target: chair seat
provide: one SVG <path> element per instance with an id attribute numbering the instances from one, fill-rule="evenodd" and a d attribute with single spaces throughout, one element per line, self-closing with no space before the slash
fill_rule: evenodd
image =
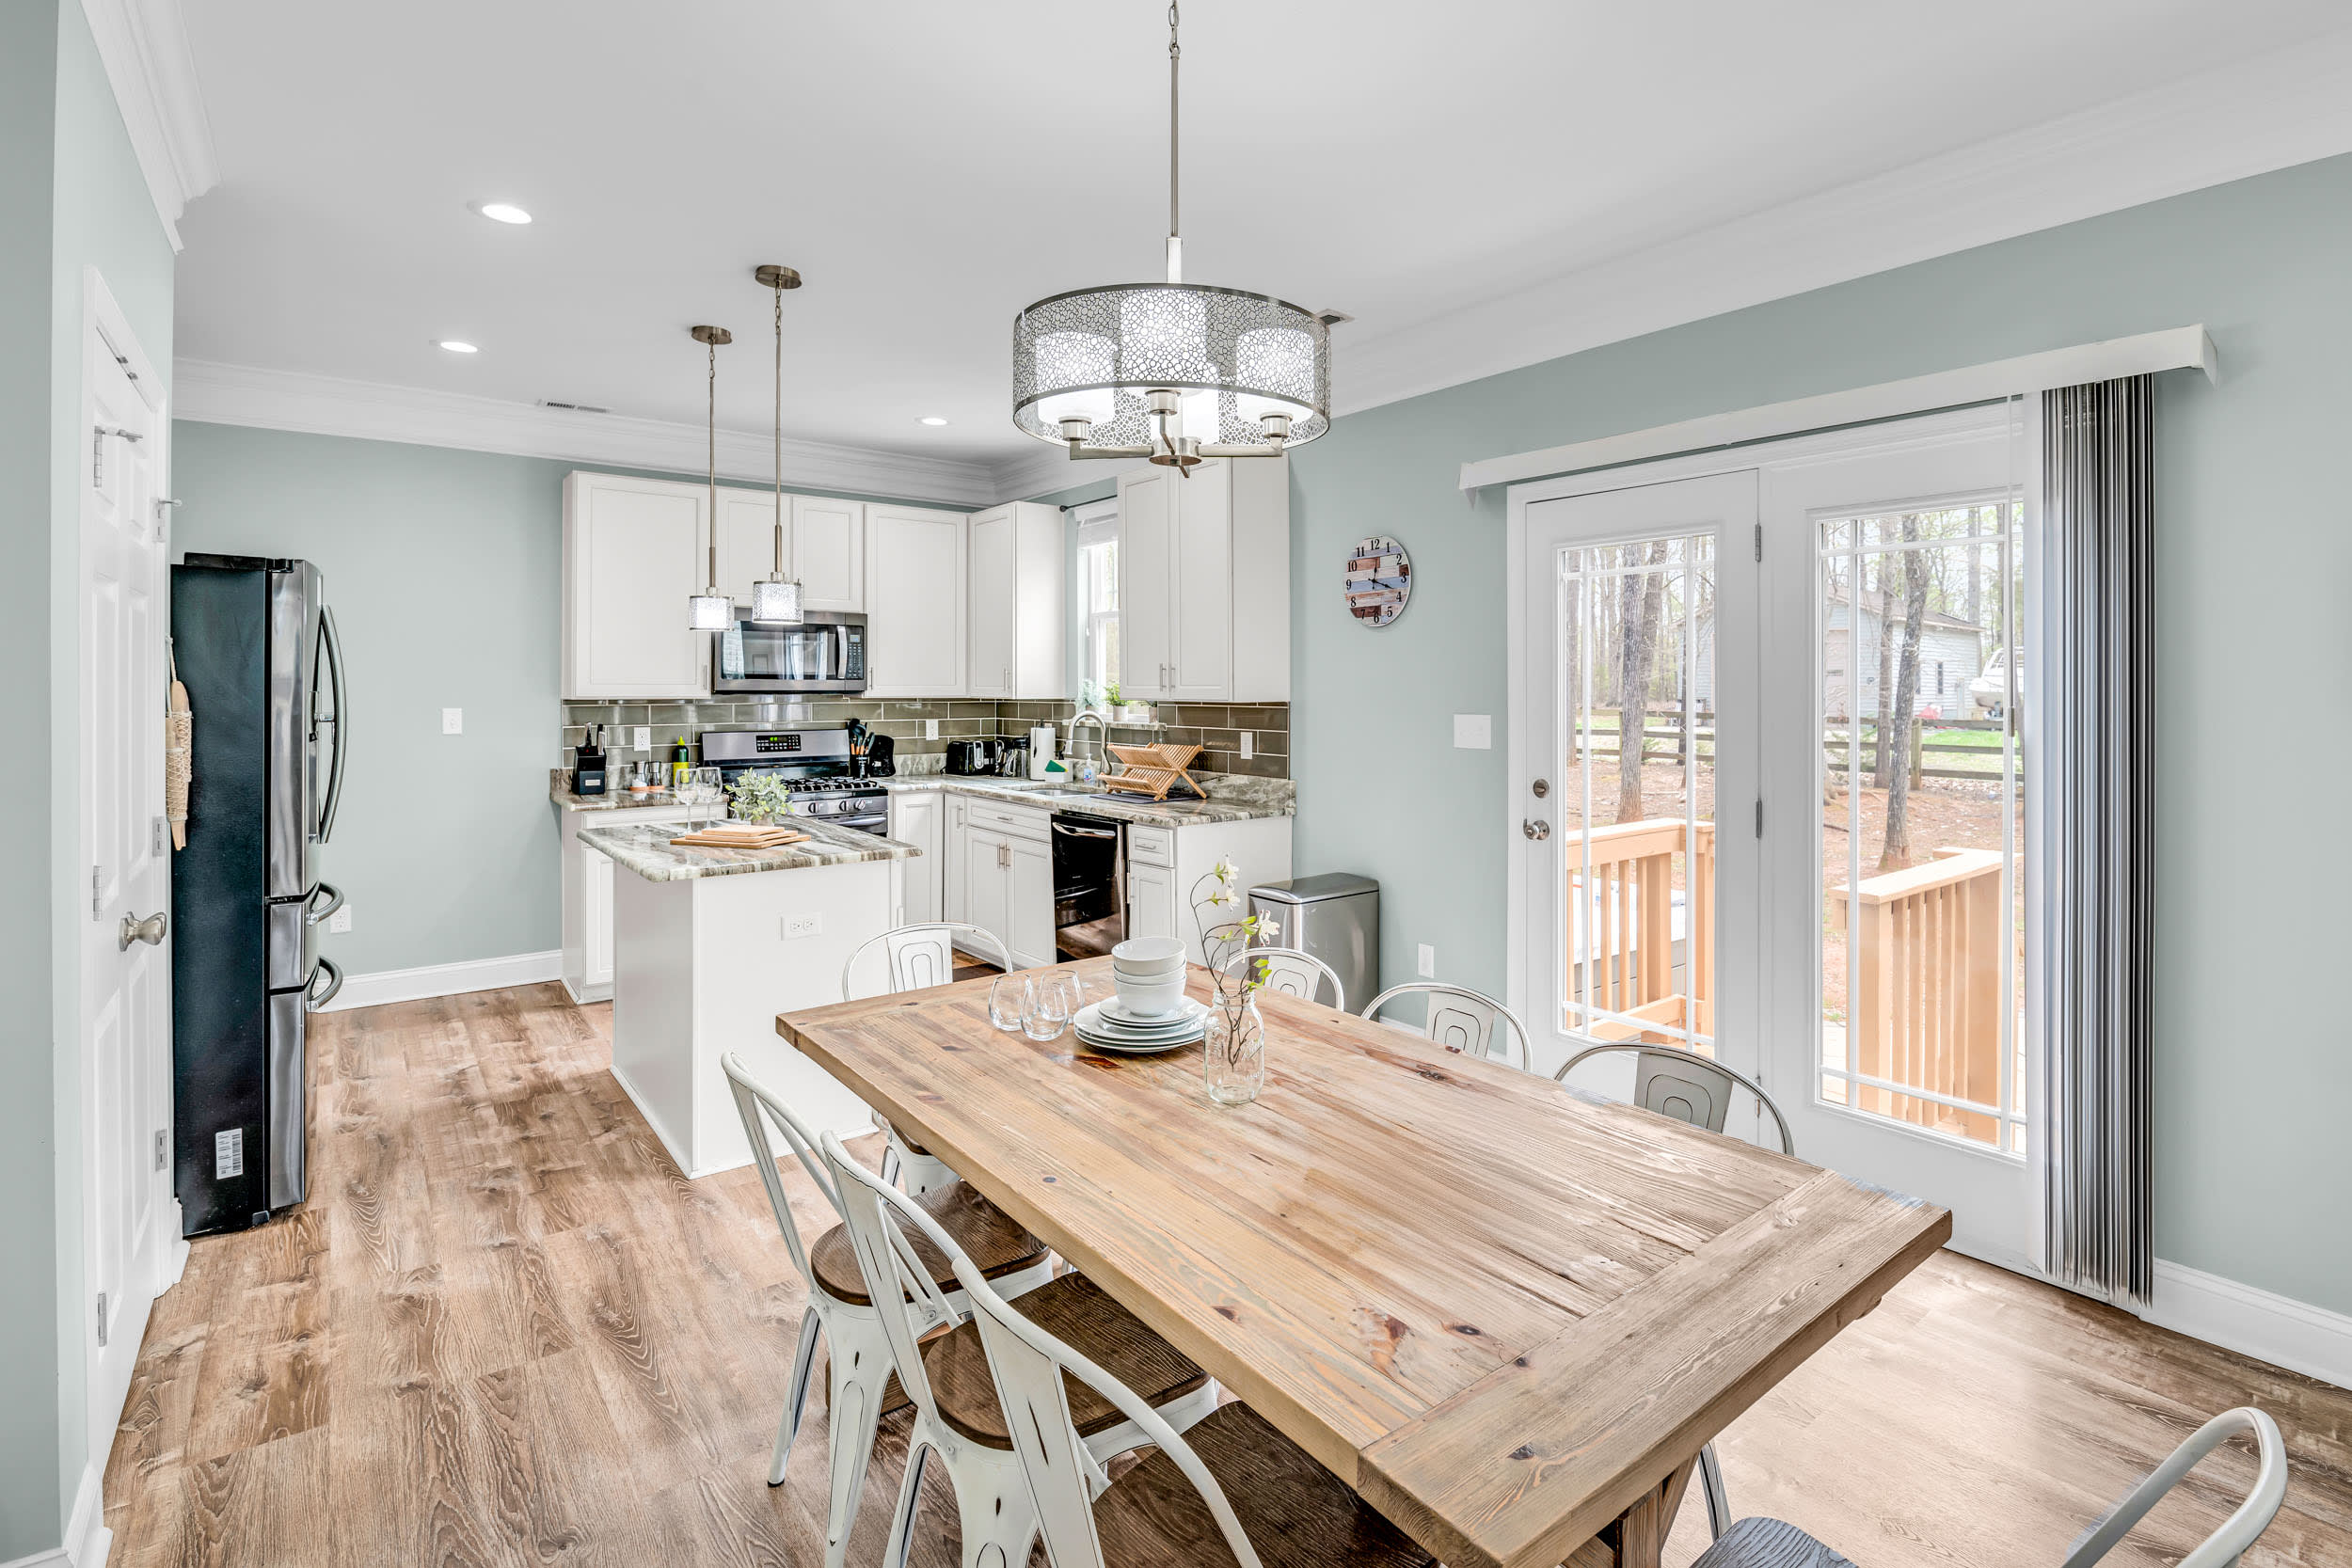
<path id="1" fill-rule="evenodd" d="M 1035 1264 L 1045 1255 L 1045 1245 L 968 1184 L 958 1180 L 935 1189 L 915 1199 L 990 1278 L 997 1278 Z M 872 1305 L 846 1227 L 837 1224 L 823 1233 L 809 1250 L 809 1264 L 819 1287 L 838 1300 L 856 1307 Z M 951 1263 L 927 1238 L 909 1227 L 909 1238 L 935 1282 L 949 1292 L 957 1289 Z"/>
<path id="2" fill-rule="evenodd" d="M 1695 1562 L 1692 1568 L 1855 1568 L 1849 1560 L 1792 1525 L 1774 1519 L 1757 1516 L 1738 1520 Z"/>
<path id="3" fill-rule="evenodd" d="M 1224 1492 L 1264 1568 L 1428 1568 L 1434 1560 L 1340 1480 L 1245 1404 L 1228 1402 L 1184 1434 Z M 1124 1568 L 1227 1568 L 1236 1562 L 1205 1501 L 1165 1452 L 1156 1449 L 1098 1498 L 1095 1514 L 1104 1561 Z"/>
<path id="4" fill-rule="evenodd" d="M 1019 1310 L 1038 1326 L 1079 1351 L 1155 1407 L 1201 1388 L 1207 1381 L 1204 1371 L 1080 1274 L 1065 1274 L 1020 1296 Z M 1012 1445 L 977 1323 L 967 1323 L 926 1344 L 922 1358 L 943 1422 L 974 1444 L 1009 1451 Z M 1095 1390 L 1064 1372 L 1064 1385 L 1074 1426 L 1081 1435 L 1090 1436 L 1118 1425 L 1125 1418 Z"/>

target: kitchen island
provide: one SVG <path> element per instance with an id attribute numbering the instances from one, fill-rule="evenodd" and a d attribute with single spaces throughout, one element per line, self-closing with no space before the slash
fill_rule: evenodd
<path id="1" fill-rule="evenodd" d="M 871 1127 L 871 1112 L 853 1094 L 775 1036 L 776 1015 L 840 1001 L 843 967 L 857 945 L 890 928 L 901 899 L 902 862 L 921 853 L 912 846 L 859 831 L 797 819 L 808 841 L 766 851 L 672 846 L 679 824 L 637 822 L 579 829 L 579 840 L 613 863 L 613 1072 L 688 1178 L 748 1164 L 752 1153 L 720 1063 L 732 1051 L 811 1126 L 848 1134 Z"/>

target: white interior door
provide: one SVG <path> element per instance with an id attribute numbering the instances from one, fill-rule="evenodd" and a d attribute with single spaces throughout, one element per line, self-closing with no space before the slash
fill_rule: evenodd
<path id="1" fill-rule="evenodd" d="M 1755 675 L 1756 475 L 1751 471 L 1565 498 L 1527 507 L 1518 618 L 1522 655 L 1514 684 L 1515 830 L 1523 907 L 1513 991 L 1531 1032 L 1535 1069 L 1548 1072 L 1586 1046 L 1615 1040 L 1669 1039 L 1752 1072 L 1758 1058 L 1756 797 L 1759 770 Z M 1599 1062 L 1577 1079 L 1603 1092 L 1632 1076 L 1629 1062 Z"/>
<path id="2" fill-rule="evenodd" d="M 83 913 L 81 1022 L 86 1268 L 92 1464 L 103 1467 L 147 1317 L 179 1238 L 169 1212 L 169 947 L 159 917 L 169 909 L 167 835 L 162 800 L 162 719 L 167 680 L 165 552 L 156 481 L 166 427 L 156 404 L 161 386 L 109 308 L 95 299 L 84 356 L 83 490 L 79 558 L 81 844 L 87 879 Z"/>
<path id="3" fill-rule="evenodd" d="M 2024 445 L 2004 408 L 1884 426 L 1841 451 L 1765 467 L 1762 496 L 1767 618 L 1762 657 L 1769 800 L 1790 803 L 1769 817 L 1771 1053 L 1763 1072 L 1806 1159 L 1950 1207 L 1956 1248 L 2022 1271 L 2038 1265 L 2038 1212 L 2028 1165 L 2025 737 L 2015 683 L 2025 565 Z"/>

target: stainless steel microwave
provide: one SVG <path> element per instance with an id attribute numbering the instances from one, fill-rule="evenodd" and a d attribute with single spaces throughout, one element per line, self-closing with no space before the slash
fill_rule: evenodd
<path id="1" fill-rule="evenodd" d="M 712 633 L 715 642 L 713 693 L 862 693 L 867 688 L 866 617 L 863 613 L 811 610 L 800 625 L 779 625 L 739 619 L 731 629 Z"/>

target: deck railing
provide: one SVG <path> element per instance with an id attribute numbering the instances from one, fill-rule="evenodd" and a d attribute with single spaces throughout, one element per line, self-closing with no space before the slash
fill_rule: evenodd
<path id="1" fill-rule="evenodd" d="M 1691 832 L 1679 817 L 1612 824 L 1568 839 L 1565 848 L 1568 908 L 1580 912 L 1566 934 L 1572 1012 L 1581 1032 L 1598 1039 L 1711 1040 L 1714 1031 L 1712 978 L 1715 940 L 1714 823 L 1701 820 Z M 1677 990 L 1675 973 L 1674 861 L 1687 852 L 1684 985 Z M 1589 853 L 1591 884 L 1584 882 Z"/>
<path id="2" fill-rule="evenodd" d="M 1998 1119 L 1962 1110 L 1948 1102 L 2000 1106 L 2001 967 L 2009 945 L 2002 908 L 2002 854 L 1996 850 L 1946 848 L 1931 862 L 1831 890 L 1828 913 L 1833 928 L 1846 926 L 1850 908 L 1856 927 L 1848 957 L 1852 1000 L 1847 1026 L 1857 1081 L 1850 1090 L 1857 1108 L 1998 1144 Z M 1915 1086 L 1935 1100 L 1901 1094 L 1885 1085 Z"/>

